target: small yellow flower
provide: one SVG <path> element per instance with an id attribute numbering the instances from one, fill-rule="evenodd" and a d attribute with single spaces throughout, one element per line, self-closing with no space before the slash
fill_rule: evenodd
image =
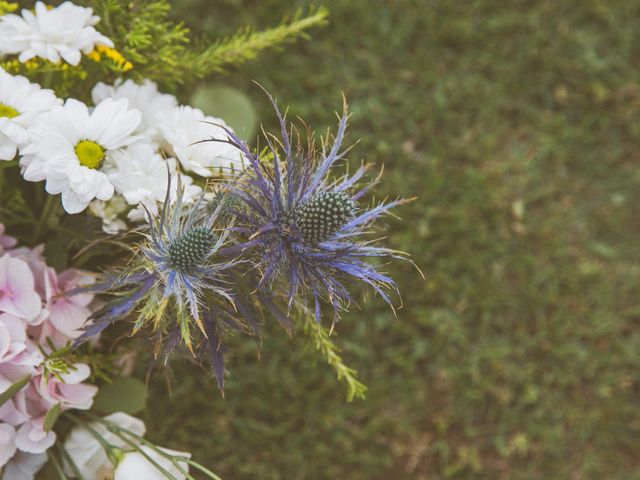
<path id="1" fill-rule="evenodd" d="M 19 66 L 19 62 L 16 60 L 8 60 L 0 63 L 0 68 L 8 72 L 15 72 L 18 70 Z"/>
<path id="2" fill-rule="evenodd" d="M 123 72 L 129 71 L 133 68 L 133 64 L 127 60 L 123 55 L 114 48 L 109 47 L 101 45 L 98 45 L 94 50 L 90 52 L 87 56 L 91 59 L 97 62 L 101 61 L 103 55 L 115 65 L 117 69 Z"/>
<path id="3" fill-rule="evenodd" d="M 95 49 L 90 52 L 87 55 L 88 58 L 96 62 L 98 62 L 101 60 L 101 56 L 100 53 L 98 53 L 96 49 Z"/>
<path id="4" fill-rule="evenodd" d="M 9 2 L 2 0 L 0 0 L 0 15 L 4 15 L 15 11 L 19 8 L 17 3 Z"/>
<path id="5" fill-rule="evenodd" d="M 34 70 L 38 68 L 39 66 L 38 61 L 36 60 L 28 60 L 24 65 L 27 70 Z"/>

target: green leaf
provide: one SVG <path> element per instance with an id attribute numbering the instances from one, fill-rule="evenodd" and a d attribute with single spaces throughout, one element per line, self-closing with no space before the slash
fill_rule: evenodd
<path id="1" fill-rule="evenodd" d="M 242 92 L 234 88 L 222 85 L 208 85 L 199 87 L 192 95 L 190 103 L 199 108 L 209 115 L 221 118 L 239 135 L 243 138 L 248 139 L 252 138 L 256 134 L 257 118 L 257 114 L 251 100 Z"/>
<path id="2" fill-rule="evenodd" d="M 61 407 L 60 403 L 56 403 L 52 408 L 48 410 L 45 416 L 43 424 L 43 431 L 47 432 L 51 431 L 57 420 L 61 412 Z"/>
<path id="3" fill-rule="evenodd" d="M 0 407 L 10 399 L 28 383 L 31 377 L 30 375 L 26 375 L 22 377 L 17 381 L 13 384 L 6 390 L 0 394 Z"/>
<path id="4" fill-rule="evenodd" d="M 147 391 L 144 383 L 137 379 L 130 377 L 119 377 L 109 384 L 104 385 L 99 391 L 94 401 L 93 407 L 102 412 L 107 413 L 122 412 L 130 414 L 134 414 L 141 411 L 145 408 Z"/>

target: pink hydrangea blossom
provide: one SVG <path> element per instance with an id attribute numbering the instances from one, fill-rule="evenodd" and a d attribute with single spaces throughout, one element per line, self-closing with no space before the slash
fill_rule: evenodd
<path id="1" fill-rule="evenodd" d="M 42 255 L 43 248 L 18 248 L 14 239 L 4 234 L 4 226 L 0 223 L 0 394 L 20 380 L 29 377 L 27 384 L 0 406 L 0 469 L 4 478 L 29 478 L 44 464 L 45 453 L 56 441 L 55 432 L 44 430 L 44 419 L 47 412 L 58 404 L 64 410 L 90 408 L 98 388 L 84 383 L 92 373 L 87 365 L 78 363 L 57 377 L 52 375 L 45 376 L 44 362 L 51 349 L 63 346 L 80 335 L 81 328 L 91 315 L 93 296 L 88 294 L 66 297 L 65 293 L 77 287 L 91 282 L 91 277 L 77 270 L 68 270 L 59 274 L 47 265 Z"/>
<path id="2" fill-rule="evenodd" d="M 44 245 L 39 245 L 34 248 L 20 247 L 13 248 L 6 251 L 9 255 L 15 258 L 19 258 L 27 263 L 34 276 L 35 288 L 39 295 L 43 298 L 45 297 L 45 273 L 48 267 L 43 256 Z"/>

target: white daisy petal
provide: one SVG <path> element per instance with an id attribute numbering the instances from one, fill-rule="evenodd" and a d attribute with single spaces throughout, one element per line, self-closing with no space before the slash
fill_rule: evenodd
<path id="1" fill-rule="evenodd" d="M 32 83 L 26 78 L 22 76 L 13 76 L 0 69 L 0 160 L 12 160 L 15 156 L 17 149 L 25 147 L 28 141 L 27 129 L 34 121 L 37 116 L 57 105 L 61 104 L 61 100 L 57 99 L 53 91 L 41 89 L 39 85 Z"/>
<path id="2" fill-rule="evenodd" d="M 22 174 L 25 180 L 33 182 L 38 182 L 44 180 L 46 176 L 44 169 L 44 162 L 40 159 L 33 156 L 27 157 L 21 157 L 21 164 L 25 166 L 24 160 L 30 157 L 31 161 L 27 164 L 26 163 L 26 168 Z"/>
<path id="3" fill-rule="evenodd" d="M 124 99 L 117 100 L 107 99 L 97 105 L 93 113 L 96 122 L 101 121 L 105 127 L 97 138 L 100 144 L 109 149 L 117 149 L 133 142 L 136 139 L 130 135 L 135 131 L 141 120 L 141 114 L 138 110 L 128 109 L 128 100 Z"/>
<path id="4" fill-rule="evenodd" d="M 61 53 L 62 58 L 68 63 L 72 65 L 78 65 L 80 62 L 81 58 L 81 54 L 79 50 L 64 49 Z"/>
<path id="5" fill-rule="evenodd" d="M 71 214 L 78 213 L 82 212 L 88 205 L 89 202 L 83 201 L 76 193 L 71 190 L 67 190 L 62 193 L 62 204 L 65 211 Z"/>
<path id="6" fill-rule="evenodd" d="M 177 106 L 177 99 L 172 95 L 160 93 L 157 88 L 156 84 L 147 79 L 143 83 L 139 84 L 131 80 L 123 81 L 118 81 L 112 86 L 101 83 L 96 84 L 92 92 L 92 99 L 96 104 L 108 98 L 119 99 L 128 99 L 130 108 L 135 108 L 141 112 L 141 120 L 139 125 L 136 130 L 136 134 L 149 138 L 152 142 L 161 143 L 161 138 L 158 121 L 161 114 L 169 112 Z"/>
<path id="7" fill-rule="evenodd" d="M 0 138 L 0 160 L 11 160 L 15 157 L 17 150 L 17 144 L 10 139 L 2 135 Z"/>
<path id="8" fill-rule="evenodd" d="M 192 171 L 201 176 L 208 177 L 215 175 L 228 175 L 243 169 L 245 163 L 241 154 L 238 149 L 224 142 L 213 142 L 195 143 L 210 139 L 226 140 L 227 136 L 222 126 L 227 127 L 223 120 L 205 115 L 201 110 L 188 106 L 180 106 L 160 115 L 160 131 L 164 139 L 163 147 L 177 158 L 185 170 Z"/>
<path id="9" fill-rule="evenodd" d="M 63 192 L 69 188 L 69 182 L 66 177 L 62 177 L 58 178 L 52 176 L 47 178 L 45 187 L 47 192 L 51 194 L 58 194 Z"/>

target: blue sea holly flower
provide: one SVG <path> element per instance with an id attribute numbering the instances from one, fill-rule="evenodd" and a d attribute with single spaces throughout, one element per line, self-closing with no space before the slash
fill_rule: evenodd
<path id="1" fill-rule="evenodd" d="M 349 117 L 346 102 L 333 143 L 329 148 L 329 138 L 323 139 L 318 149 L 312 137 L 302 148 L 299 134 L 286 120 L 271 97 L 280 125 L 280 138 L 265 132 L 266 147 L 262 153 L 256 153 L 227 128 L 227 142 L 239 149 L 247 160 L 248 167 L 235 183 L 227 186 L 229 193 L 236 198 L 238 205 L 232 209 L 237 220 L 235 229 L 243 239 L 240 243 L 224 249 L 222 254 L 233 255 L 244 252 L 260 273 L 259 287 L 271 291 L 277 290 L 276 286 L 285 283 L 289 309 L 296 298 L 312 298 L 316 320 L 320 320 L 322 298 L 333 307 L 334 321 L 353 299 L 347 286 L 357 279 L 369 285 L 391 306 L 391 300 L 387 289 L 397 289 L 393 280 L 370 263 L 371 258 L 407 258 L 403 253 L 376 245 L 367 235 L 376 219 L 407 200 L 397 200 L 368 207 L 362 201 L 363 196 L 380 180 L 380 175 L 371 181 L 363 182 L 370 165 L 362 165 L 352 174 L 336 177 L 332 175 L 332 167 L 345 156 L 347 149 L 342 148 Z"/>
<path id="2" fill-rule="evenodd" d="M 231 290 L 228 275 L 239 262 L 235 259 L 221 259 L 218 253 L 225 243 L 231 230 L 228 224 L 217 225 L 224 203 L 220 201 L 218 207 L 201 214 L 205 203 L 183 204 L 183 186 L 178 176 L 175 201 L 171 203 L 171 177 L 164 205 L 157 216 L 147 211 L 149 226 L 144 233 L 144 240 L 135 250 L 132 260 L 126 268 L 87 288 L 88 290 L 113 294 L 114 298 L 95 314 L 78 341 L 83 342 L 118 320 L 130 318 L 134 319 L 133 333 L 148 325 L 158 340 L 156 353 L 171 351 L 180 340 L 194 353 L 200 352 L 202 343 L 212 349 L 212 361 L 216 374 L 221 374 L 220 339 L 219 333 L 223 324 L 248 322 L 255 323 L 248 308 L 243 305 L 238 308 L 238 296 Z M 194 343 L 194 331 L 201 331 L 200 342 Z M 240 311 L 243 320 L 236 320 Z M 218 377 L 220 387 L 223 380 Z"/>

